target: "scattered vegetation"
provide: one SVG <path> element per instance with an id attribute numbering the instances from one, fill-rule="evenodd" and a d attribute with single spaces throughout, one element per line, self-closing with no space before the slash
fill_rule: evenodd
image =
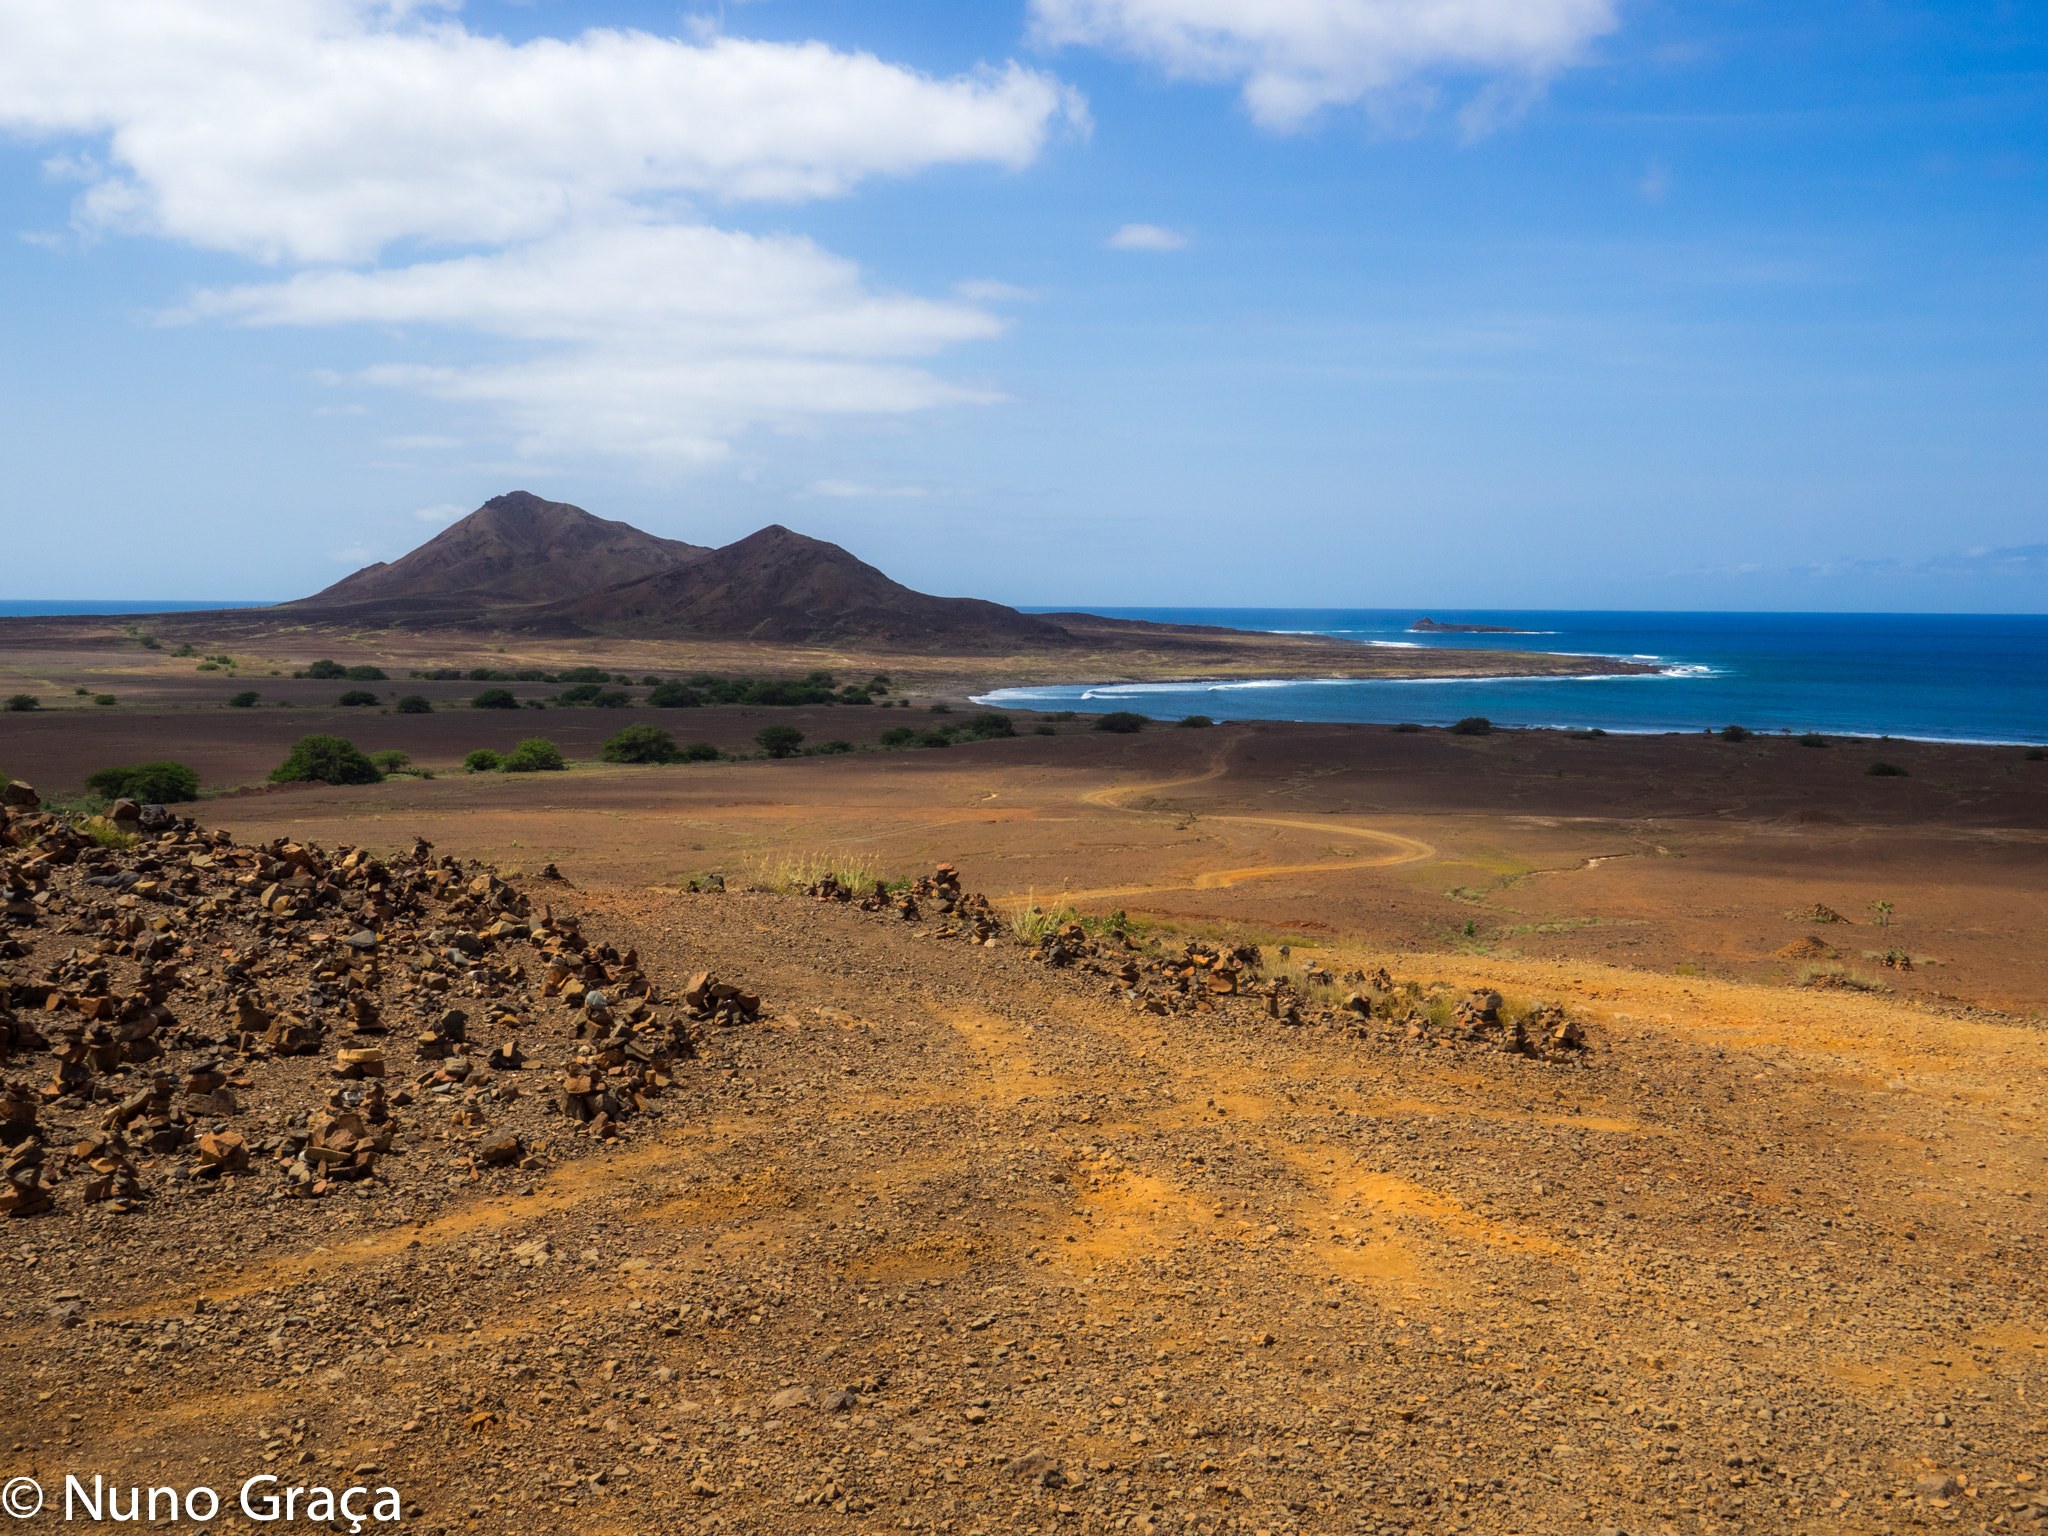
<path id="1" fill-rule="evenodd" d="M 260 696 L 256 690 L 244 690 L 232 696 L 226 701 L 229 707 L 244 708 L 250 708 L 256 705 Z"/>
<path id="2" fill-rule="evenodd" d="M 794 754 L 805 739 L 804 733 L 789 725 L 773 725 L 756 732 L 755 741 L 770 758 L 779 759 L 786 758 Z"/>
<path id="3" fill-rule="evenodd" d="M 1394 725 L 1390 728 L 1393 733 L 1420 733 L 1424 729 L 1420 724 L 1411 722 L 1402 722 Z"/>
<path id="4" fill-rule="evenodd" d="M 382 775 L 375 765 L 348 740 L 329 734 L 313 734 L 300 739 L 282 764 L 267 776 L 271 782 L 300 782 L 319 780 L 331 785 L 355 785 L 381 782 Z"/>
<path id="5" fill-rule="evenodd" d="M 115 706 L 118 702 L 117 696 L 110 694 L 95 694 L 92 702 L 97 706 Z"/>
<path id="6" fill-rule="evenodd" d="M 1 708 L 8 712 L 31 712 L 40 709 L 39 699 L 33 694 L 19 693 L 9 696 Z"/>
<path id="7" fill-rule="evenodd" d="M 370 761 L 382 772 L 388 775 L 406 769 L 411 761 L 409 754 L 400 749 L 385 749 L 368 754 Z"/>
<path id="8" fill-rule="evenodd" d="M 372 665 L 344 666 L 330 659 L 323 659 L 314 662 L 305 669 L 293 673 L 294 678 L 322 680 L 376 681 L 388 680 L 387 674 L 382 669 Z"/>
<path id="9" fill-rule="evenodd" d="M 700 741 L 691 744 L 682 749 L 682 760 L 688 762 L 710 762 L 719 760 L 721 753 L 715 745 L 709 742 Z"/>
<path id="10" fill-rule="evenodd" d="M 1052 724 L 1040 723 L 1034 727 L 1034 734 L 1041 736 L 1055 736 L 1059 733 Z"/>
<path id="11" fill-rule="evenodd" d="M 144 804 L 168 804 L 194 801 L 199 798 L 199 778 L 195 771 L 183 764 L 171 761 L 159 761 L 131 766 L 106 768 L 93 773 L 85 781 L 89 791 L 108 800 L 129 799 Z"/>
<path id="12" fill-rule="evenodd" d="M 409 714 L 424 714 L 433 712 L 431 704 L 424 696 L 415 694 L 401 697 L 394 706 L 396 713 Z"/>
<path id="13" fill-rule="evenodd" d="M 1179 721 L 1178 726 L 1182 728 L 1208 728 L 1213 727 L 1215 723 L 1213 719 L 1205 714 L 1190 714 Z"/>
<path id="14" fill-rule="evenodd" d="M 1892 777 L 1906 777 L 1910 775 L 1906 768 L 1883 761 L 1874 761 L 1865 770 L 1865 776 Z"/>
<path id="15" fill-rule="evenodd" d="M 145 649 L 153 651 L 162 651 L 161 641 L 156 637 L 148 634 L 141 634 L 136 637 L 139 645 Z"/>
<path id="16" fill-rule="evenodd" d="M 852 742 L 841 739 L 837 739 L 816 745 L 808 750 L 808 755 L 840 755 L 853 753 L 856 749 Z"/>
<path id="17" fill-rule="evenodd" d="M 1815 732 L 1807 732 L 1797 737 L 1797 742 L 1801 747 L 1813 749 L 1827 749 L 1830 745 L 1828 739 L 1822 734 Z"/>
<path id="18" fill-rule="evenodd" d="M 961 726 L 945 728 L 949 730 L 963 730 L 965 734 L 977 740 L 1013 738 L 1016 734 L 1011 718 L 1004 714 L 992 711 L 979 713 L 969 717 Z"/>
<path id="19" fill-rule="evenodd" d="M 1799 986 L 1840 988 L 1875 993 L 1889 992 L 1891 988 L 1881 979 L 1846 969 L 1839 965 L 1828 964 L 1803 967 L 1796 982 Z"/>
<path id="20" fill-rule="evenodd" d="M 652 725 L 640 724 L 626 727 L 606 741 L 601 748 L 600 755 L 603 761 L 614 763 L 667 763 L 677 761 L 680 754 L 669 732 Z"/>
<path id="21" fill-rule="evenodd" d="M 936 714 L 946 714 L 951 712 L 951 705 L 942 702 L 931 704 L 928 708 L 928 712 Z"/>
<path id="22" fill-rule="evenodd" d="M 1876 927 L 1889 927 L 1894 908 L 1893 903 L 1887 900 L 1874 900 L 1868 904 L 1868 909 L 1872 915 L 1872 921 Z"/>
<path id="23" fill-rule="evenodd" d="M 1475 716 L 1462 719 L 1449 728 L 1452 734 L 1471 736 L 1482 736 L 1490 734 L 1493 729 L 1492 722 L 1486 717 Z"/>
<path id="24" fill-rule="evenodd" d="M 884 881 L 880 872 L 851 856 L 816 853 L 784 854 L 758 862 L 748 870 L 748 882 L 758 890 L 803 895 L 829 875 L 842 884 L 864 893 L 881 881 L 890 889 L 908 888 L 908 879 Z"/>
<path id="25" fill-rule="evenodd" d="M 1731 742 L 1740 742 L 1750 740 L 1753 734 L 1750 730 L 1740 725 L 1730 724 L 1722 728 L 1717 734 L 1721 740 Z"/>
<path id="26" fill-rule="evenodd" d="M 1124 734 L 1133 734 L 1143 730 L 1147 722 L 1142 714 L 1129 711 L 1118 711 L 1103 715 L 1094 721 L 1092 730 Z"/>
<path id="27" fill-rule="evenodd" d="M 500 688 L 486 690 L 472 698 L 470 707 L 478 709 L 517 709 L 520 703 L 510 691 Z"/>
<path id="28" fill-rule="evenodd" d="M 1071 710 L 1045 713 L 1042 718 L 1046 721 L 1060 723 L 1072 722 L 1078 718 L 1077 713 Z"/>
<path id="29" fill-rule="evenodd" d="M 346 707 L 373 707 L 379 703 L 378 695 L 368 690 L 350 690 L 339 696 L 338 705 Z"/>
<path id="30" fill-rule="evenodd" d="M 558 746 L 548 738 L 528 738 L 523 740 L 503 759 L 503 771 L 515 773 L 565 771 L 567 763 Z"/>
<path id="31" fill-rule="evenodd" d="M 494 772 L 502 770 L 504 760 L 502 755 L 491 749 L 476 749 L 466 755 L 463 762 L 464 771 L 471 773 Z"/>

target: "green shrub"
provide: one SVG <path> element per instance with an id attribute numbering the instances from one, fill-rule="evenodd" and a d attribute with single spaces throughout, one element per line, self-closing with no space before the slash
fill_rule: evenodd
<path id="1" fill-rule="evenodd" d="M 669 681 L 655 686 L 645 701 L 652 706 L 662 708 L 693 708 L 702 706 L 705 700 L 697 691 L 679 682 Z"/>
<path id="2" fill-rule="evenodd" d="M 464 769 L 468 772 L 473 773 L 498 771 L 502 768 L 504 760 L 500 753 L 490 749 L 477 749 L 467 754 L 463 762 Z"/>
<path id="3" fill-rule="evenodd" d="M 160 651 L 162 647 L 160 640 L 151 635 L 142 635 L 137 637 L 139 646 L 152 651 Z"/>
<path id="4" fill-rule="evenodd" d="M 183 658 L 188 658 L 199 654 L 193 645 L 188 642 L 180 645 L 177 650 L 171 653 L 174 657 Z"/>
<path id="5" fill-rule="evenodd" d="M 1865 771 L 1866 776 L 1895 777 L 1903 777 L 1910 776 L 1908 770 L 1900 766 L 1881 761 L 1871 762 Z"/>
<path id="6" fill-rule="evenodd" d="M 856 750 L 854 744 L 849 741 L 836 739 L 818 745 L 810 750 L 815 755 L 833 755 L 850 754 Z"/>
<path id="7" fill-rule="evenodd" d="M 107 799 L 129 799 L 146 804 L 168 804 L 194 801 L 198 798 L 199 778 L 192 769 L 178 762 L 161 761 L 131 766 L 102 769 L 86 778 L 86 786 L 90 791 Z"/>
<path id="8" fill-rule="evenodd" d="M 330 734 L 315 734 L 299 739 L 284 762 L 267 776 L 273 782 L 300 782 L 317 779 L 331 785 L 355 785 L 381 782 L 382 776 L 374 764 L 347 740 Z"/>
<path id="9" fill-rule="evenodd" d="M 210 661 L 203 661 L 194 669 L 199 672 L 214 672 L 220 670 L 218 664 Z"/>
<path id="10" fill-rule="evenodd" d="M 650 674 L 643 676 L 640 680 L 640 685 L 651 688 L 660 685 L 663 680 L 656 676 Z"/>
<path id="11" fill-rule="evenodd" d="M 967 734 L 978 740 L 1009 738 L 1016 735 L 1011 717 L 993 711 L 976 714 L 968 718 L 962 727 Z"/>
<path id="12" fill-rule="evenodd" d="M 1478 736 L 1490 734 L 1493 728 L 1489 718 L 1476 716 L 1462 719 L 1450 728 L 1452 734 Z"/>
<path id="13" fill-rule="evenodd" d="M 294 675 L 319 680 L 345 680 L 348 676 L 348 669 L 340 664 L 330 659 L 322 659 L 314 662 L 302 672 Z"/>
<path id="14" fill-rule="evenodd" d="M 431 703 L 423 696 L 415 694 L 405 696 L 399 699 L 394 706 L 396 712 L 407 714 L 423 714 L 433 712 Z"/>
<path id="15" fill-rule="evenodd" d="M 603 761 L 614 763 L 668 763 L 677 760 L 679 752 L 669 733 L 653 725 L 633 725 L 625 728 L 606 741 L 601 748 L 600 755 Z"/>
<path id="16" fill-rule="evenodd" d="M 792 755 L 804 740 L 804 733 L 792 726 L 784 725 L 773 725 L 756 732 L 755 741 L 772 758 L 781 759 Z"/>
<path id="17" fill-rule="evenodd" d="M 1124 734 L 1136 733 L 1143 730 L 1146 724 L 1145 716 L 1129 711 L 1118 711 L 1101 716 L 1093 722 L 1092 730 Z"/>
<path id="18" fill-rule="evenodd" d="M 1181 728 L 1212 728 L 1215 723 L 1213 719 L 1205 714 L 1192 714 L 1182 718 L 1177 724 Z"/>
<path id="19" fill-rule="evenodd" d="M 559 696 L 559 701 L 564 704 L 593 704 L 604 691 L 600 683 L 583 683 L 564 690 Z"/>
<path id="20" fill-rule="evenodd" d="M 611 681 L 611 674 L 604 669 L 587 666 L 567 670 L 558 674 L 558 681 L 566 683 L 589 684 L 602 684 Z"/>
<path id="21" fill-rule="evenodd" d="M 388 675 L 378 666 L 363 664 L 346 668 L 346 679 L 354 681 L 388 681 Z"/>
<path id="22" fill-rule="evenodd" d="M 883 732 L 879 739 L 882 745 L 893 748 L 906 745 L 919 734 L 911 727 L 895 727 Z"/>
<path id="23" fill-rule="evenodd" d="M 929 713 L 940 714 L 951 713 L 950 705 L 945 703 L 935 703 L 928 706 Z"/>
<path id="24" fill-rule="evenodd" d="M 411 760 L 407 752 L 397 749 L 385 749 L 368 754 L 370 760 L 381 772 L 388 774 L 396 772 L 409 766 Z"/>
<path id="25" fill-rule="evenodd" d="M 21 693 L 10 696 L 1 707 L 8 712 L 29 712 L 39 709 L 39 699 L 34 695 Z"/>
<path id="26" fill-rule="evenodd" d="M 96 706 L 111 706 L 116 705 L 118 701 L 116 696 L 109 694 L 98 694 L 93 696 L 93 701 Z"/>
<path id="27" fill-rule="evenodd" d="M 226 702 L 230 707 L 243 708 L 250 708 L 255 706 L 260 696 L 255 690 L 245 690 L 230 697 Z"/>
<path id="28" fill-rule="evenodd" d="M 631 696 L 626 692 L 618 690 L 600 692 L 591 702 L 595 707 L 606 708 L 623 708 L 631 705 Z"/>
<path id="29" fill-rule="evenodd" d="M 719 760 L 720 754 L 718 748 L 712 743 L 699 741 L 691 744 L 682 750 L 682 760 L 690 762 L 706 762 Z"/>
<path id="30" fill-rule="evenodd" d="M 1043 718 L 1048 721 L 1059 723 L 1073 722 L 1077 717 L 1076 711 L 1068 710 L 1048 713 Z"/>
<path id="31" fill-rule="evenodd" d="M 341 695 L 337 702 L 340 706 L 351 707 L 376 706 L 379 701 L 378 696 L 373 692 L 366 690 L 350 690 Z"/>
<path id="32" fill-rule="evenodd" d="M 1828 748 L 1830 744 L 1826 737 L 1816 732 L 1808 732 L 1797 738 L 1798 744 L 1806 748 L 1823 749 Z"/>
<path id="33" fill-rule="evenodd" d="M 941 731 L 927 731 L 916 735 L 916 743 L 920 748 L 933 749 L 950 747 L 952 741 L 949 735 Z"/>
<path id="34" fill-rule="evenodd" d="M 1419 733 L 1424 729 L 1420 724 L 1411 722 L 1402 722 L 1389 727 L 1393 733 Z"/>
<path id="35" fill-rule="evenodd" d="M 1753 733 L 1746 728 L 1739 725 L 1730 724 L 1724 727 L 1718 733 L 1719 738 L 1724 741 L 1733 742 L 1741 742 L 1751 739 Z"/>
<path id="36" fill-rule="evenodd" d="M 1034 729 L 1034 734 L 1041 736 L 1056 736 L 1058 733 L 1055 727 L 1049 724 L 1040 723 Z"/>
<path id="37" fill-rule="evenodd" d="M 506 757 L 503 764 L 504 771 L 518 773 L 566 770 L 567 763 L 556 744 L 545 738 L 529 738 L 521 741 L 510 755 Z"/>
<path id="38" fill-rule="evenodd" d="M 515 709 L 519 707 L 518 701 L 510 691 L 503 689 L 488 689 L 472 698 L 470 707 L 480 709 Z"/>

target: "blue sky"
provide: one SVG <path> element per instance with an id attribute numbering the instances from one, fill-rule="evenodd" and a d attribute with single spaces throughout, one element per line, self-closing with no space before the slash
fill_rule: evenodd
<path id="1" fill-rule="evenodd" d="M 0 5 L 0 181 L 14 238 L 0 246 L 0 385 L 12 508 L 0 597 L 291 597 L 406 549 L 490 495 L 521 487 L 668 535 L 719 544 L 773 521 L 837 541 L 916 587 L 1023 603 L 2047 611 L 2048 23 L 2038 6 L 1588 0 L 1031 0 L 982 6 L 761 1 L 709 10 L 573 0 L 397 8 L 355 0 L 20 1 Z"/>

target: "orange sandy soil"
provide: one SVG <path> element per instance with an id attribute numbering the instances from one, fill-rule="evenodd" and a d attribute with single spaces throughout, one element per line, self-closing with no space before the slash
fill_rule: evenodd
<path id="1" fill-rule="evenodd" d="M 212 799 L 193 809 L 245 841 L 281 836 L 399 851 L 418 833 L 566 906 L 670 985 L 703 966 L 760 988 L 771 1023 L 721 1038 L 615 1151 L 563 1132 L 539 1174 L 441 1178 L 442 1160 L 269 1220 L 260 1193 L 13 1223 L 11 1466 L 130 1465 L 144 1484 L 203 1457 L 216 1485 L 274 1454 L 302 1481 L 399 1481 L 428 1531 L 1636 1532 L 2048 1529 L 2048 1333 L 2042 1322 L 2048 771 L 2015 749 L 1428 732 L 1275 725 L 1038 737 L 901 753 L 657 768 L 596 765 L 595 743 L 629 720 L 738 748 L 768 722 L 858 741 L 929 716 L 897 710 L 373 714 L 321 709 L 131 711 L 0 717 L 0 768 L 60 795 L 105 762 L 179 757 L 215 783 L 253 782 L 308 730 L 406 750 L 442 777 Z M 1103 979 L 752 886 L 809 863 L 913 875 L 942 859 L 1009 904 L 1125 911 L 1166 950 L 1191 933 L 1257 938 L 1272 969 L 1388 967 L 1397 980 L 1560 1000 L 1590 1031 L 1587 1064 L 1566 1068 L 1329 1023 L 1287 1030 L 1250 1007 L 1166 1020 L 1133 1009 Z M 301 1307 L 332 1337 L 301 1371 L 240 1343 L 133 1357 L 43 1320 L 70 1293 L 160 1339 L 164 1319 Z M 463 750 L 545 733 L 579 761 L 561 775 L 454 773 Z M 1811 936 L 1884 991 L 1806 988 L 1780 948 Z M 775 1405 L 789 1388 L 853 1391 L 846 1413 Z M 680 896 L 680 880 L 722 871 L 728 896 Z M 511 1249 L 537 1239 L 564 1257 L 533 1271 Z M 543 1061 L 569 1048 L 544 1032 L 525 1043 Z M 1879 754 L 1912 777 L 1866 778 Z M 1799 920 L 1818 901 L 1851 923 Z"/>

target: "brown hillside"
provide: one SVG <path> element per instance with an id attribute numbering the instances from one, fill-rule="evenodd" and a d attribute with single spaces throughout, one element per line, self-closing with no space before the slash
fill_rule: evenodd
<path id="1" fill-rule="evenodd" d="M 589 594 L 706 556 L 707 548 L 651 535 L 622 522 L 601 519 L 580 508 L 517 491 L 493 499 L 398 561 L 376 563 L 311 596 L 283 606 L 398 619 L 429 617 L 452 622 L 517 605 L 560 601 Z"/>
<path id="2" fill-rule="evenodd" d="M 744 636 L 751 639 L 816 643 L 854 639 L 924 646 L 935 642 L 971 649 L 1066 643 L 1068 636 L 1060 626 L 985 600 L 935 597 L 911 590 L 837 546 L 772 525 L 703 558 L 602 592 L 548 605 L 531 616 L 535 627 L 572 626 L 590 631 L 670 636 Z"/>

